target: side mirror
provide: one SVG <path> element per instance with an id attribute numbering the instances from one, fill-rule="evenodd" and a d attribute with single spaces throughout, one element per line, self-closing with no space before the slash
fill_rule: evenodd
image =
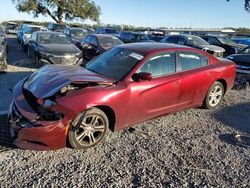
<path id="1" fill-rule="evenodd" d="M 132 77 L 133 80 L 137 82 L 141 81 L 139 80 L 147 81 L 151 81 L 152 79 L 152 74 L 150 73 L 145 72 L 141 72 L 139 73 L 135 73 Z"/>

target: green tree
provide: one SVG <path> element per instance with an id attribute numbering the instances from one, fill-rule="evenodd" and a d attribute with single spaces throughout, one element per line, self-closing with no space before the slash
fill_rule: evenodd
<path id="1" fill-rule="evenodd" d="M 100 7 L 96 5 L 93 1 L 89 0 L 12 0 L 12 2 L 16 5 L 16 9 L 20 12 L 25 12 L 33 14 L 34 17 L 38 17 L 40 15 L 50 16 L 52 19 L 58 23 L 62 23 L 64 19 L 70 21 L 74 20 L 75 19 L 79 19 L 84 20 L 89 19 L 93 21 L 98 22 L 101 11 Z"/>

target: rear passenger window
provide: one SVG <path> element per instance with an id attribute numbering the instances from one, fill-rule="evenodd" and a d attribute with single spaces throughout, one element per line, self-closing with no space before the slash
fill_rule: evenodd
<path id="1" fill-rule="evenodd" d="M 183 52 L 179 53 L 179 58 L 181 69 L 182 70 L 189 70 L 205 66 L 209 64 L 208 58 L 205 56 L 199 54 L 187 52 Z"/>
<path id="2" fill-rule="evenodd" d="M 140 68 L 139 72 L 144 72 L 151 73 L 153 77 L 157 77 L 169 74 L 176 72 L 176 64 L 175 53 L 168 53 L 164 54 L 160 54 L 153 57 L 149 60 Z"/>

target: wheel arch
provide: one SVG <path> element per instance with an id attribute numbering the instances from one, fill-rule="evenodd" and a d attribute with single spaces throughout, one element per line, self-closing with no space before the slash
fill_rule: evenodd
<path id="1" fill-rule="evenodd" d="M 107 116 L 109 121 L 109 128 L 113 133 L 115 129 L 116 117 L 114 110 L 110 107 L 105 105 L 101 105 L 99 106 L 94 106 L 92 107 L 98 108 L 104 112 Z"/>
<path id="2" fill-rule="evenodd" d="M 227 83 L 225 79 L 220 79 L 216 80 L 216 81 L 221 83 L 223 85 L 224 89 L 224 96 L 226 94 L 227 90 Z"/>

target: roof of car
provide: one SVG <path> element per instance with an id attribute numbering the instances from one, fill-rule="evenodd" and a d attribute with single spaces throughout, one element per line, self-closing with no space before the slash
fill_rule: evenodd
<path id="1" fill-rule="evenodd" d="M 220 35 L 212 34 L 208 34 L 203 36 L 212 37 L 217 37 L 222 38 L 227 36 L 223 35 Z"/>
<path id="2" fill-rule="evenodd" d="M 120 47 L 131 50 L 136 51 L 145 55 L 150 54 L 150 53 L 159 51 L 168 49 L 177 48 L 184 49 L 182 48 L 188 49 L 191 47 L 184 46 L 173 44 L 162 43 L 150 42 L 139 42 L 137 43 L 132 43 L 120 45 L 122 46 Z"/>
<path id="3" fill-rule="evenodd" d="M 46 27 L 38 25 L 27 24 L 23 24 L 26 26 L 31 27 L 43 28 L 47 28 Z"/>
<path id="4" fill-rule="evenodd" d="M 168 37 L 175 36 L 183 36 L 189 38 L 195 37 L 199 37 L 199 36 L 188 34 L 175 34 L 171 35 L 168 35 Z"/>
<path id="5" fill-rule="evenodd" d="M 118 38 L 116 36 L 108 34 L 89 34 L 92 36 L 96 36 L 98 38 L 103 37 L 107 37 L 114 38 L 112 37 Z"/>
<path id="6" fill-rule="evenodd" d="M 42 34 L 53 34 L 64 35 L 64 33 L 53 31 L 38 31 L 35 33 Z"/>
<path id="7" fill-rule="evenodd" d="M 139 32 L 127 31 L 123 31 L 125 32 L 120 32 L 122 33 L 135 34 L 147 35 L 145 33 Z"/>
<path id="8" fill-rule="evenodd" d="M 73 30 L 86 30 L 86 29 L 79 27 L 71 27 L 68 29 Z"/>

